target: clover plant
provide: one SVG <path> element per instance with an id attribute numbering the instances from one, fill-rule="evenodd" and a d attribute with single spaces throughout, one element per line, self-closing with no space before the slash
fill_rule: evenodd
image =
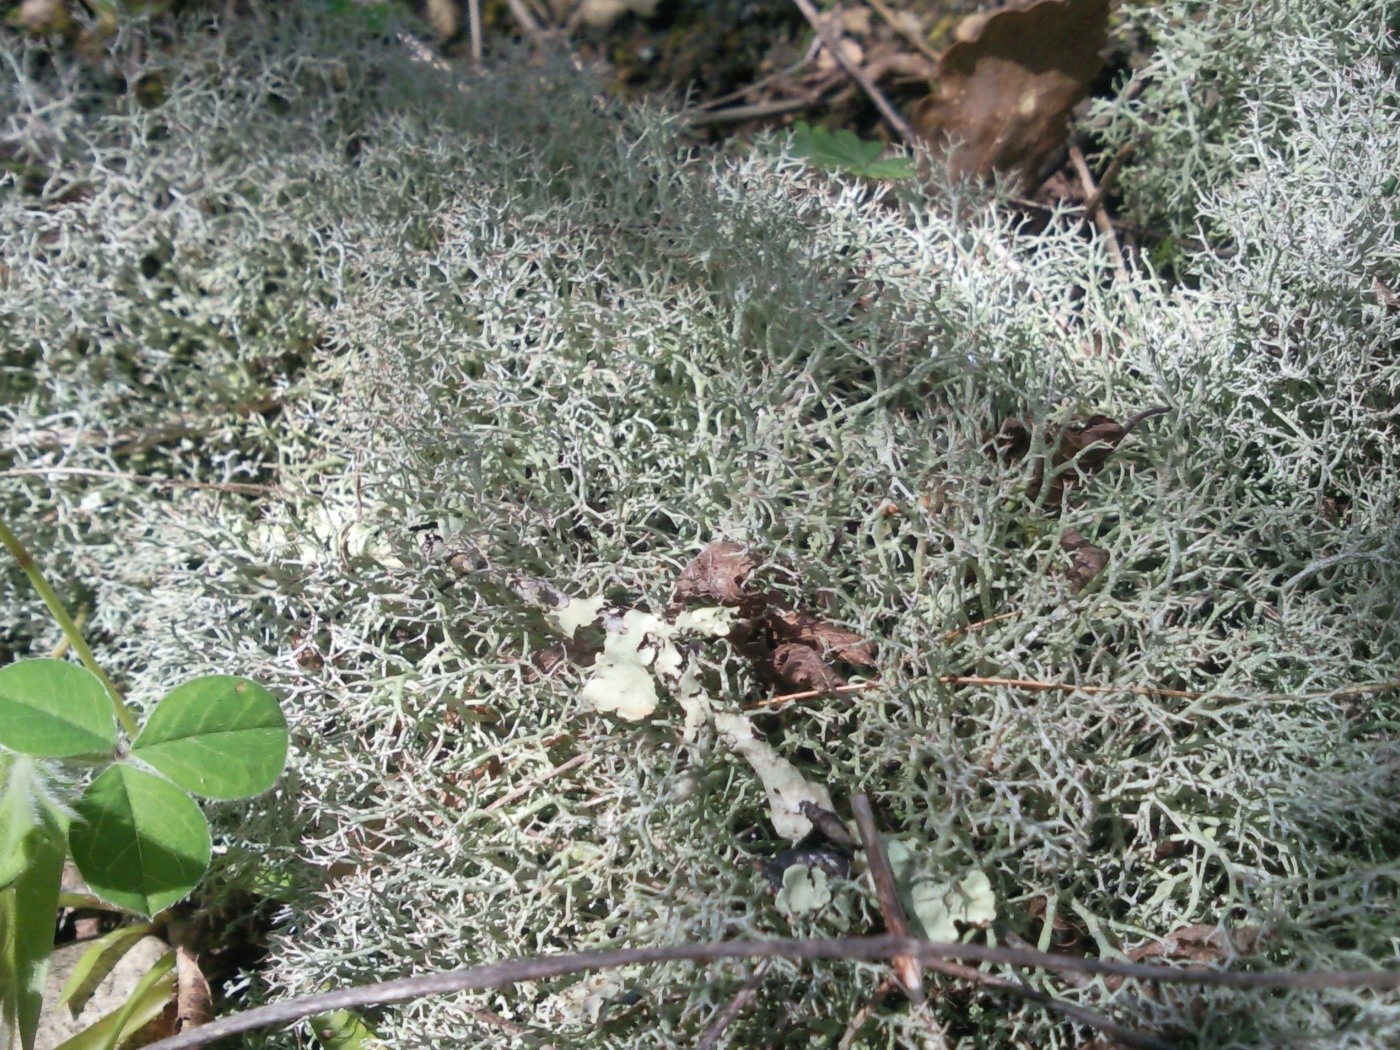
<path id="1" fill-rule="evenodd" d="M 207 871 L 211 848 L 210 826 L 192 795 L 215 799 L 242 799 L 268 790 L 282 773 L 288 746 L 287 724 L 274 694 L 251 680 L 231 675 L 198 676 L 172 688 L 139 727 L 113 682 L 98 667 L 76 626 L 15 535 L 0 522 L 0 539 L 26 571 L 85 667 L 57 658 L 23 659 L 0 669 L 0 1014 L 3 1047 L 16 1031 L 25 1050 L 34 1044 L 65 858 L 70 855 L 94 895 L 124 910 L 150 917 L 187 896 Z M 73 765 L 95 773 L 74 798 L 63 789 Z"/>

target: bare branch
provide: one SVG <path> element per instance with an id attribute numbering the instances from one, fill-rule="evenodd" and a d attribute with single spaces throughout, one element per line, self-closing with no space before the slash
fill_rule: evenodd
<path id="1" fill-rule="evenodd" d="M 1246 989 L 1345 989 L 1400 990 L 1400 970 L 1342 971 L 1234 971 L 1103 960 L 1000 947 L 930 942 L 887 935 L 837 939 L 737 941 L 572 953 L 499 962 L 327 992 L 252 1009 L 151 1044 L 146 1050 L 186 1050 L 246 1031 L 288 1024 L 329 1010 L 361 1008 L 462 991 L 504 988 L 520 982 L 542 980 L 586 971 L 681 961 L 702 963 L 745 958 L 785 958 L 797 960 L 880 959 L 907 954 L 923 961 L 949 959 L 1090 974 L 1111 974 L 1148 981 Z"/>
<path id="2" fill-rule="evenodd" d="M 756 992 L 771 964 L 771 960 L 765 959 L 756 966 L 752 974 L 710 1025 L 697 1043 L 694 1050 L 711 1050 L 718 1042 L 726 1028 L 736 1019 Z"/>
<path id="3" fill-rule="evenodd" d="M 918 140 L 912 128 L 900 115 L 880 90 L 860 67 L 849 59 L 840 44 L 821 21 L 819 13 L 809 0 L 794 0 L 795 4 L 814 29 L 831 56 L 871 100 L 885 121 L 901 138 L 908 145 L 913 146 Z"/>
<path id="4" fill-rule="evenodd" d="M 888 932 L 902 938 L 908 938 L 910 934 L 908 923 L 900 901 L 892 870 L 880 839 L 877 825 L 868 800 L 862 793 L 852 796 L 851 803 L 879 904 Z M 892 968 L 910 1000 L 916 1005 L 923 1003 L 924 991 L 918 965 L 914 959 L 906 955 L 892 957 Z"/>

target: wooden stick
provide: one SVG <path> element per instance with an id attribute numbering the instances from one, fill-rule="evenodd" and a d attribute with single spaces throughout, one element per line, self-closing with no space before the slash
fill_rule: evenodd
<path id="1" fill-rule="evenodd" d="M 781 938 L 753 941 L 731 941 L 571 953 L 515 959 L 336 990 L 278 1002 L 226 1017 L 151 1044 L 145 1050 L 189 1050 L 239 1033 L 288 1024 L 330 1010 L 368 1007 L 463 991 L 494 989 L 588 971 L 682 961 L 704 963 L 743 958 L 786 958 L 805 961 L 843 959 L 877 960 L 907 954 L 920 960 L 947 959 L 1089 974 L 1113 975 L 1151 982 L 1240 989 L 1351 990 L 1400 991 L 1400 970 L 1380 968 L 1348 971 L 1232 970 L 1139 963 L 979 945 L 934 942 L 887 936 L 804 940 Z"/>
<path id="2" fill-rule="evenodd" d="M 760 986 L 763 978 L 771 965 L 771 959 L 763 959 L 755 968 L 753 973 L 709 1026 L 696 1045 L 695 1050 L 711 1050 L 718 1042 L 725 1030 L 739 1015 Z"/>
<path id="3" fill-rule="evenodd" d="M 1092 200 L 1096 206 L 1091 213 L 1086 202 L 1083 223 L 1093 222 L 1098 228 L 1114 266 L 1116 279 L 1121 283 L 1129 281 L 1129 274 L 1111 220 L 1098 206 L 1102 196 L 1100 189 L 1095 183 L 1084 156 L 1078 145 L 1072 143 L 1069 148 L 1069 155 L 1086 195 L 1086 201 Z"/>
<path id="4" fill-rule="evenodd" d="M 887 124 L 905 143 L 912 146 L 918 141 L 912 128 L 899 114 L 879 89 L 861 69 L 846 56 L 838 40 L 830 34 L 810 0 L 792 0 L 811 25 L 834 60 L 860 87 L 876 107 Z"/>
<path id="5" fill-rule="evenodd" d="M 1211 694 L 1207 692 L 1143 686 L 1108 686 L 998 677 L 946 675 L 934 680 L 939 684 L 961 687 L 1005 687 L 1037 692 L 1077 692 L 1090 695 L 1108 695 L 1117 694 L 1197 700 L 1208 699 L 1229 702 L 1298 702 L 1325 699 L 1342 699 L 1389 692 L 1400 692 L 1400 680 L 1356 684 L 1332 689 L 1290 694 L 1284 693 L 1250 695 L 1238 694 Z M 744 705 L 749 710 L 839 693 L 865 691 L 885 686 L 883 682 L 875 681 L 819 690 L 779 695 Z"/>
<path id="6" fill-rule="evenodd" d="M 868 865 L 888 933 L 907 939 L 910 935 L 908 923 L 900 901 L 892 870 L 880 839 L 874 816 L 868 800 L 862 793 L 852 796 L 851 804 L 866 855 Z M 912 1003 L 917 1007 L 924 1002 L 924 991 L 918 962 L 911 956 L 897 955 L 890 959 L 893 971 Z"/>

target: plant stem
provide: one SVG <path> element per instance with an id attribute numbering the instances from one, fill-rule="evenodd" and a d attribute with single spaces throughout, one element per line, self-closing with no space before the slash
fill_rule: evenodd
<path id="1" fill-rule="evenodd" d="M 116 716 L 124 731 L 133 739 L 138 735 L 138 727 L 119 690 L 98 664 L 82 636 L 80 629 L 70 616 L 23 544 L 4 522 L 0 519 L 0 542 L 14 557 L 49 610 L 83 665 L 101 681 L 112 702 Z"/>

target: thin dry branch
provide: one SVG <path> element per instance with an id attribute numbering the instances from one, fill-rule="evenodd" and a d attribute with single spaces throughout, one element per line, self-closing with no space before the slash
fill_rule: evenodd
<path id="1" fill-rule="evenodd" d="M 1145 1050 L 1170 1050 L 1170 1044 L 1118 1024 L 1088 1008 L 1068 1003 L 1019 981 L 1008 980 L 948 959 L 925 959 L 923 965 L 947 976 L 1029 1001 L 1061 1013 L 1116 1039 L 1122 1045 Z M 852 808 L 886 924 L 891 933 L 908 937 L 908 927 L 891 870 L 868 799 L 862 793 L 852 797 Z M 896 956 L 893 960 L 896 977 L 908 989 L 911 972 L 917 984 L 918 998 L 914 1000 L 916 1007 L 922 1005 L 923 989 L 917 963 L 909 956 Z"/>
<path id="2" fill-rule="evenodd" d="M 771 964 L 771 960 L 765 959 L 756 966 L 752 974 L 715 1018 L 695 1046 L 695 1050 L 711 1050 L 716 1045 L 726 1029 L 737 1018 L 759 987 Z"/>
<path id="3" fill-rule="evenodd" d="M 151 1044 L 146 1050 L 188 1050 L 229 1036 L 266 1027 L 285 1025 L 325 1011 L 368 1007 L 463 991 L 494 989 L 588 971 L 683 961 L 702 963 L 745 958 L 784 958 L 808 961 L 842 959 L 877 960 L 899 955 L 910 955 L 926 963 L 936 959 L 981 962 L 1054 971 L 1113 975 L 1147 981 L 1245 989 L 1338 990 L 1400 991 L 1400 970 L 1340 971 L 1234 971 L 1105 960 L 1001 947 L 931 942 L 886 935 L 835 939 L 738 941 L 572 953 L 506 961 L 320 993 L 249 1010 Z"/>
<path id="4" fill-rule="evenodd" d="M 722 109 L 691 112 L 684 117 L 685 123 L 689 126 L 695 127 L 765 118 L 784 114 L 807 108 L 814 105 L 815 100 L 810 98 L 785 98 Z"/>
<path id="5" fill-rule="evenodd" d="M 1095 206 L 1091 212 L 1086 202 L 1083 219 L 1085 223 L 1094 222 L 1102 237 L 1114 266 L 1116 280 L 1125 284 L 1129 277 L 1123 254 L 1111 221 L 1098 205 L 1102 198 L 1100 187 L 1096 185 L 1086 160 L 1078 145 L 1070 144 L 1069 155 L 1086 196 L 1086 201 L 1093 201 Z"/>
<path id="6" fill-rule="evenodd" d="M 16 468 L 0 471 L 0 477 L 28 477 L 65 476 L 127 481 L 159 488 L 189 488 L 249 495 L 280 495 L 282 491 L 275 486 L 250 483 L 228 482 L 205 482 L 188 479 L 160 477 L 127 472 L 65 467 L 37 467 L 33 468 Z"/>
<path id="7" fill-rule="evenodd" d="M 852 810 L 861 838 L 871 876 L 887 931 L 904 939 L 910 936 L 909 926 L 899 898 L 892 870 L 883 846 L 869 801 L 863 794 L 856 794 L 851 799 Z M 918 963 L 911 956 L 901 955 L 892 958 L 891 963 L 895 975 L 912 1003 L 917 1006 L 924 1001 L 924 991 Z"/>
<path id="8" fill-rule="evenodd" d="M 819 13 L 809 0 L 792 0 L 812 26 L 830 55 L 862 90 L 876 107 L 887 124 L 906 144 L 913 146 L 918 140 L 913 130 L 864 71 L 847 57 L 839 41 L 832 35 L 821 21 Z"/>
<path id="9" fill-rule="evenodd" d="M 928 60 L 936 65 L 939 61 L 940 57 L 920 34 L 909 27 L 905 21 L 901 19 L 881 0 L 869 0 L 870 4 L 891 28 Z"/>
<path id="10" fill-rule="evenodd" d="M 1148 686 L 1096 685 L 999 677 L 946 675 L 936 678 L 938 684 L 960 687 L 1005 687 L 1037 692 L 1076 692 L 1088 695 L 1129 695 L 1197 701 L 1207 699 L 1215 701 L 1237 703 L 1267 702 L 1273 703 L 1352 698 L 1361 696 L 1400 691 L 1400 680 L 1363 683 L 1303 693 L 1241 694 L 1215 693 Z M 861 692 L 883 687 L 887 683 L 874 681 L 851 684 L 826 690 L 814 690 L 778 695 L 746 704 L 744 709 L 749 710 L 848 692 Z"/>
<path id="11" fill-rule="evenodd" d="M 1104 197 L 1113 184 L 1124 162 L 1131 156 L 1135 149 L 1135 143 L 1129 142 L 1115 152 L 1099 181 L 1097 186 L 1086 201 L 1084 207 L 1085 220 L 1095 217 L 1098 213 Z"/>

